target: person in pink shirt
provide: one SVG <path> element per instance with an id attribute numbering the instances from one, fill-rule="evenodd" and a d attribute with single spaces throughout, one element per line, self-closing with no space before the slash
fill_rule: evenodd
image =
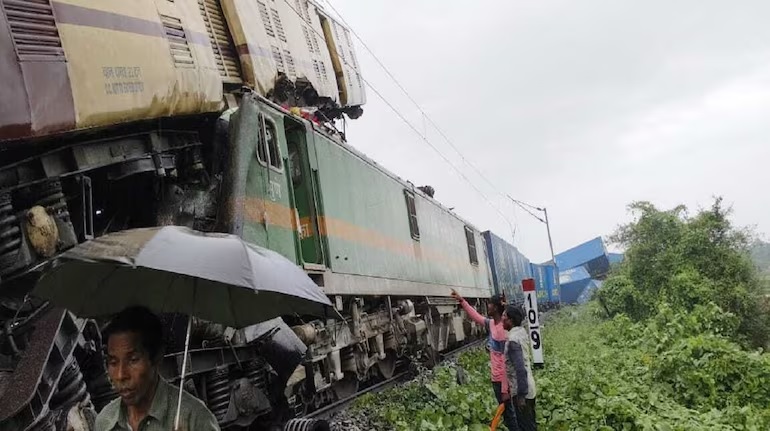
<path id="1" fill-rule="evenodd" d="M 460 295 L 453 289 L 451 296 L 458 301 L 471 320 L 487 329 L 489 335 L 487 343 L 490 353 L 491 375 L 493 390 L 498 403 L 505 403 L 505 410 L 503 415 L 505 427 L 510 431 L 518 431 L 518 427 L 515 414 L 509 392 L 504 353 L 505 345 L 508 338 L 508 331 L 503 327 L 502 316 L 505 309 L 504 299 L 499 295 L 493 295 L 487 304 L 487 313 L 489 317 L 484 317 L 479 313 Z"/>

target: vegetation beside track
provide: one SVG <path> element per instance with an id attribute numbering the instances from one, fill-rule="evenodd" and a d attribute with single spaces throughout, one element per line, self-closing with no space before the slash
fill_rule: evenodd
<path id="1" fill-rule="evenodd" d="M 646 202 L 631 204 L 635 221 L 619 228 L 613 239 L 626 248 L 625 262 L 615 269 L 591 303 L 578 307 L 568 307 L 550 314 L 543 328 L 545 367 L 535 372 L 538 388 L 537 411 L 541 430 L 627 430 L 631 431 L 770 430 L 770 357 L 762 351 L 768 343 L 770 320 L 763 294 L 763 280 L 750 258 L 751 232 L 734 228 L 719 198 L 712 206 L 689 217 L 684 206 L 662 211 Z M 487 430 L 496 405 L 489 381 L 488 355 L 482 349 L 460 355 L 456 364 L 444 365 L 406 385 L 358 400 L 353 409 L 360 411 L 379 429 L 416 430 Z"/>

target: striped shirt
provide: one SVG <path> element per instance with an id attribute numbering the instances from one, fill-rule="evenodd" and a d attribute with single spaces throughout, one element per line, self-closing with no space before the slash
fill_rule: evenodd
<path id="1" fill-rule="evenodd" d="M 491 319 L 486 318 L 477 312 L 468 302 L 463 299 L 461 305 L 468 315 L 471 320 L 480 325 L 483 325 L 489 332 L 487 344 L 489 348 L 490 354 L 491 378 L 492 382 L 497 382 L 501 383 L 502 393 L 508 393 L 508 381 L 506 374 L 504 351 L 507 338 L 507 331 L 503 328 L 502 319 L 496 323 Z"/>

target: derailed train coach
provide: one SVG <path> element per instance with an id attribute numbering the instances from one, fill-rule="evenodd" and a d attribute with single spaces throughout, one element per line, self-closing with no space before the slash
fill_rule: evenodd
<path id="1" fill-rule="evenodd" d="M 332 117 L 345 113 L 353 117 L 360 116 L 365 94 L 349 31 L 326 14 L 311 0 L 262 0 L 131 0 L 106 2 L 93 0 L 11 0 L 2 2 L 0 26 L 0 75 L 3 79 L 3 103 L 0 107 L 0 140 L 29 138 L 76 130 L 90 129 L 150 119 L 218 112 L 227 104 L 235 104 L 233 91 L 244 85 L 281 104 L 320 107 L 322 114 Z"/>
<path id="2" fill-rule="evenodd" d="M 126 0 L 121 2 L 24 0 L 3 0 L 0 12 L 0 74 L 4 79 L 4 102 L 0 107 L 0 320 L 0 428 L 11 430 L 88 429 L 94 414 L 116 396 L 105 374 L 100 330 L 105 322 L 81 318 L 27 296 L 43 265 L 73 245 L 100 235 L 129 228 L 175 224 L 200 230 L 228 232 L 277 251 L 301 266 L 329 296 L 344 320 L 288 316 L 241 330 L 195 320 L 188 380 L 179 382 L 185 316 L 164 315 L 170 347 L 162 368 L 164 376 L 204 400 L 222 426 L 280 427 L 292 418 L 355 392 L 360 385 L 391 376 L 406 358 L 435 363 L 438 353 L 478 335 L 449 296 L 451 288 L 478 304 L 490 295 L 492 282 L 482 233 L 420 189 L 392 174 L 347 144 L 327 120 L 359 117 L 366 97 L 349 32 L 310 0 Z"/>

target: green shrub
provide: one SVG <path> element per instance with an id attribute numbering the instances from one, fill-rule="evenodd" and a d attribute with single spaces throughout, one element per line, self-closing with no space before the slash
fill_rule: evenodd
<path id="1" fill-rule="evenodd" d="M 619 229 L 613 238 L 627 248 L 625 261 L 615 269 L 589 304 L 552 311 L 543 322 L 544 368 L 536 371 L 538 421 L 542 429 L 562 431 L 581 430 L 673 431 L 728 430 L 770 430 L 770 357 L 762 352 L 770 335 L 770 304 L 748 255 L 749 234 L 732 227 L 719 198 L 712 206 L 690 218 L 682 206 L 664 212 L 645 202 L 630 205 L 637 219 Z M 417 430 L 486 430 L 496 405 L 489 383 L 488 355 L 482 350 L 462 355 L 459 361 L 468 375 L 467 385 L 457 385 L 453 367 L 438 367 L 432 375 L 395 390 L 364 398 L 356 406 L 374 419 L 380 429 Z"/>
<path id="2" fill-rule="evenodd" d="M 762 301 L 763 285 L 749 254 L 753 242 L 748 232 L 733 227 L 729 219 L 730 210 L 723 207 L 721 198 L 717 198 L 711 207 L 689 217 L 683 205 L 667 211 L 659 210 L 648 202 L 638 202 L 628 206 L 635 217 L 634 221 L 619 228 L 611 239 L 626 248 L 626 255 L 623 263 L 613 271 L 596 296 L 608 318 L 621 313 L 636 321 L 642 321 L 657 315 L 660 304 L 666 304 L 675 312 L 689 313 L 699 306 L 714 304 L 737 319 L 733 334 L 724 334 L 737 337 L 744 346 L 766 347 L 770 336 L 770 314 Z"/>

